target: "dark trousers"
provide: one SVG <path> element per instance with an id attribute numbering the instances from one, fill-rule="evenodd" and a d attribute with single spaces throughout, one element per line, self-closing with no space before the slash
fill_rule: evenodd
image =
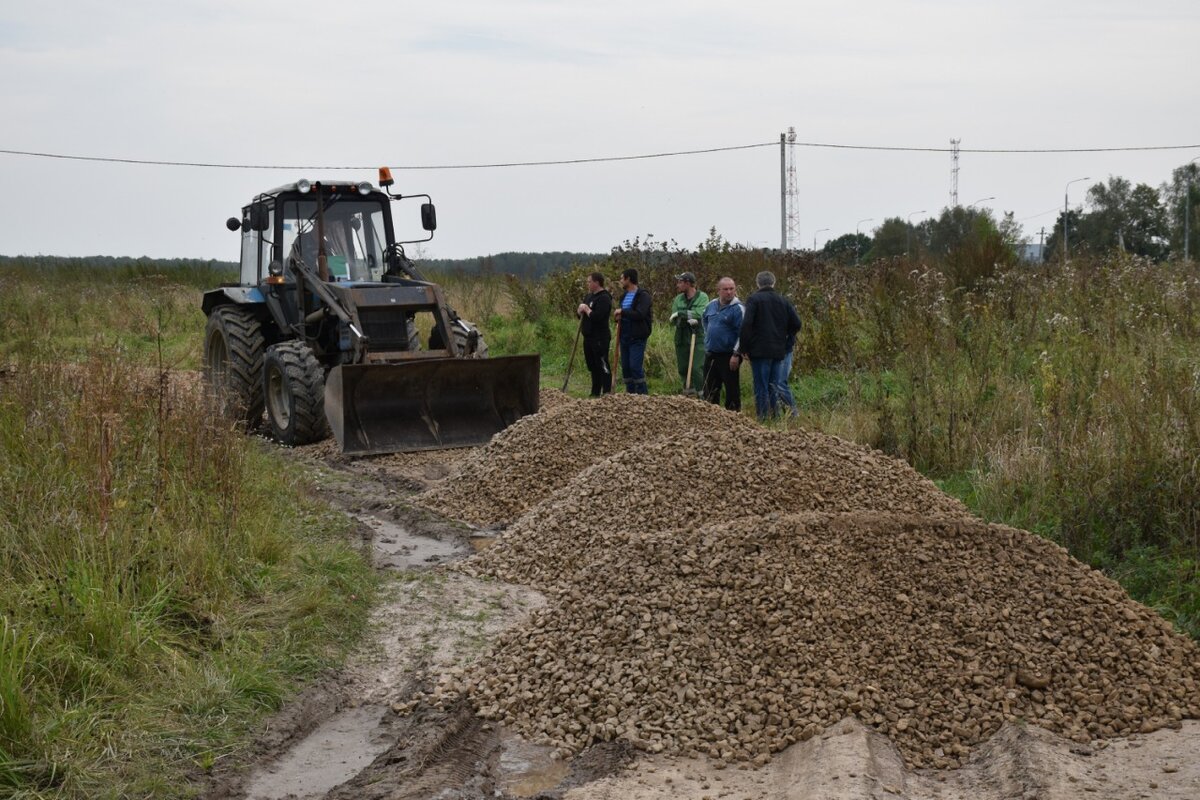
<path id="1" fill-rule="evenodd" d="M 644 357 L 647 343 L 647 339 L 626 339 L 622 338 L 619 342 L 623 379 L 626 385 L 626 392 L 632 394 L 648 394 L 648 388 L 644 370 Z"/>
<path id="2" fill-rule="evenodd" d="M 725 392 L 725 408 L 732 411 L 741 411 L 739 370 L 730 368 L 731 353 L 705 353 L 703 372 L 704 376 L 703 393 L 705 400 L 714 404 L 719 404 L 722 387 Z"/>
<path id="3" fill-rule="evenodd" d="M 612 391 L 612 377 L 609 362 L 609 355 L 610 337 L 596 338 L 584 337 L 583 342 L 583 348 L 586 364 L 592 379 L 591 396 L 596 397 Z"/>

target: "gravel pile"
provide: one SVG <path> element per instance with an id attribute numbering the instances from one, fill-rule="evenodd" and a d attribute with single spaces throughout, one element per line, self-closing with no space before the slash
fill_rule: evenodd
<path id="1" fill-rule="evenodd" d="M 751 419 L 690 398 L 610 394 L 596 400 L 552 403 L 548 409 L 521 419 L 497 435 L 444 484 L 416 499 L 419 504 L 444 515 L 483 526 L 507 524 L 569 482 L 573 477 L 597 461 L 664 434 L 712 430 L 755 432 L 760 429 Z"/>
<path id="2" fill-rule="evenodd" d="M 1030 533 L 972 521 L 866 513 L 806 514 L 746 518 L 691 530 L 607 532 L 570 571 L 570 580 L 550 586 L 551 604 L 523 629 L 512 632 L 476 667 L 441 688 L 470 696 L 485 718 L 501 721 L 568 753 L 600 741 L 623 737 L 650 751 L 702 752 L 718 760 L 764 762 L 774 753 L 851 714 L 892 738 L 910 766 L 954 767 L 1005 721 L 1025 720 L 1079 741 L 1148 731 L 1200 714 L 1200 650 L 1154 613 L 1129 599 L 1117 584 L 1071 558 L 1064 550 Z"/>
<path id="3" fill-rule="evenodd" d="M 1200 715 L 1200 648 L 1103 576 L 1036 535 L 981 522 L 902 462 L 822 433 L 767 431 L 746 419 L 685 398 L 617 396 L 568 405 L 521 420 L 465 464 L 457 479 L 426 494 L 432 508 L 484 524 L 519 518 L 489 548 L 461 565 L 465 571 L 531 584 L 547 594 L 551 603 L 475 665 L 446 679 L 441 696 L 468 696 L 481 713 L 570 754 L 602 740 L 625 739 L 652 752 L 704 753 L 720 761 L 762 761 L 851 714 L 892 738 L 910 766 L 954 767 L 1006 721 L 1026 720 L 1081 742 L 1154 729 Z"/>
<path id="4" fill-rule="evenodd" d="M 872 511 L 922 515 L 948 519 L 971 519 L 967 509 L 903 462 L 834 437 L 806 431 L 783 433 L 752 425 L 746 430 L 691 431 L 662 437 L 624 450 L 578 473 L 512 525 L 499 542 L 468 563 L 468 569 L 543 588 L 558 582 L 574 580 L 577 570 L 585 569 L 593 550 L 606 547 L 602 537 L 609 532 L 684 529 L 772 513 Z"/>

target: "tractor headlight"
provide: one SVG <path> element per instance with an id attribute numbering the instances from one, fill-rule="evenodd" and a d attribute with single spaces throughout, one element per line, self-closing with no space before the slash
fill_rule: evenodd
<path id="1" fill-rule="evenodd" d="M 372 190 L 372 185 L 368 182 L 364 181 L 357 184 L 357 189 L 360 194 L 365 196 L 370 194 Z"/>
<path id="2" fill-rule="evenodd" d="M 306 179 L 300 179 L 296 185 L 297 190 L 302 194 L 307 193 L 311 190 L 311 182 Z"/>

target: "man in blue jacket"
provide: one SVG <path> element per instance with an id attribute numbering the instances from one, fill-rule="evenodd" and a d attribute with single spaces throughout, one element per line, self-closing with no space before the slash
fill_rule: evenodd
<path id="1" fill-rule="evenodd" d="M 757 417 L 761 420 L 781 412 L 786 405 L 793 416 L 797 413 L 793 398 L 787 388 L 787 377 L 784 373 L 785 358 L 788 353 L 788 343 L 801 330 L 801 321 L 793 305 L 775 289 L 776 278 L 772 272 L 762 271 L 756 277 L 757 290 L 746 301 L 738 348 L 738 352 L 750 359 Z"/>
<path id="2" fill-rule="evenodd" d="M 743 318 L 743 305 L 736 295 L 736 284 L 731 277 L 722 277 L 717 283 L 717 298 L 708 303 L 703 313 L 704 344 L 705 352 L 703 371 L 703 397 L 713 404 L 719 404 L 722 387 L 725 392 L 725 408 L 732 411 L 740 411 L 740 382 L 739 369 L 741 358 L 737 353 L 739 336 Z"/>
<path id="3" fill-rule="evenodd" d="M 621 285 L 624 290 L 620 305 L 613 312 L 619 331 L 618 343 L 623 376 L 627 393 L 649 394 L 644 369 L 644 358 L 646 346 L 652 327 L 652 298 L 648 291 L 638 286 L 638 269 L 628 268 L 621 273 Z"/>

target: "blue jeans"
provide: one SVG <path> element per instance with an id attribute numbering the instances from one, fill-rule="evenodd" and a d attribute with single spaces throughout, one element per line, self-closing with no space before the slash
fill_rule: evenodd
<path id="1" fill-rule="evenodd" d="M 757 419 L 763 420 L 782 412 L 785 405 L 793 416 L 796 412 L 795 402 L 787 383 L 788 372 L 785 367 L 790 358 L 772 359 L 760 358 L 751 359 L 751 369 Z"/>
<path id="2" fill-rule="evenodd" d="M 793 352 L 790 348 L 787 354 L 783 360 L 778 378 L 775 382 L 781 401 L 789 407 L 793 416 L 797 414 L 797 407 L 793 396 L 790 390 L 789 381 L 792 364 Z"/>
<path id="3" fill-rule="evenodd" d="M 636 394 L 648 394 L 648 389 L 645 377 L 644 366 L 644 358 L 647 339 L 641 339 L 627 340 L 622 338 L 619 343 L 621 359 L 622 376 L 626 386 L 627 393 Z"/>

